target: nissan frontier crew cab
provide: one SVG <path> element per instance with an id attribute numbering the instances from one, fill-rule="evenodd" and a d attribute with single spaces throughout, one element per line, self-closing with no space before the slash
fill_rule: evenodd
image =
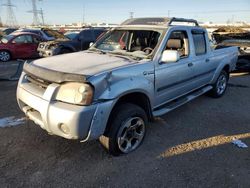
<path id="1" fill-rule="evenodd" d="M 177 18 L 134 18 L 126 21 L 119 26 L 110 30 L 86 51 L 46 58 L 24 64 L 23 72 L 20 78 L 17 90 L 17 99 L 20 109 L 25 113 L 27 117 L 49 133 L 69 139 L 78 139 L 83 142 L 94 139 L 99 139 L 112 155 L 126 154 L 133 151 L 139 147 L 145 136 L 148 123 L 156 117 L 164 114 L 207 92 L 212 96 L 217 98 L 222 96 L 226 90 L 230 72 L 235 68 L 238 51 L 237 47 L 229 47 L 221 48 L 211 47 L 206 30 L 200 27 L 196 20 Z"/>

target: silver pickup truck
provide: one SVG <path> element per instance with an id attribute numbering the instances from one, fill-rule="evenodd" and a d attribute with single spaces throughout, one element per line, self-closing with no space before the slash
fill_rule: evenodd
<path id="1" fill-rule="evenodd" d="M 98 138 L 111 154 L 116 155 L 128 153 L 139 147 L 144 138 L 148 124 L 155 117 L 160 116 L 207 92 L 214 97 L 221 97 L 226 91 L 230 71 L 234 70 L 238 54 L 238 47 L 228 47 L 216 49 L 210 45 L 206 30 L 200 27 L 195 20 L 176 18 L 138 18 L 127 20 L 118 27 L 110 30 L 86 51 L 52 57 L 36 60 L 30 63 L 25 63 L 23 72 L 20 78 L 17 90 L 17 99 L 20 109 L 25 113 L 27 117 L 49 133 L 69 139 L 78 139 L 83 142 Z"/>

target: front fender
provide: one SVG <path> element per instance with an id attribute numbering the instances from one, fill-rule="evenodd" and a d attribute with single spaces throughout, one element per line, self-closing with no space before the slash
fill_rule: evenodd
<path id="1" fill-rule="evenodd" d="M 152 104 L 152 102 L 154 94 L 154 82 L 145 78 L 146 77 L 129 77 L 131 78 L 123 79 L 114 83 L 107 83 L 107 87 L 100 96 L 99 99 L 104 100 L 119 99 L 119 98 L 128 94 L 135 93 L 142 93 L 146 95 L 150 100 Z"/>
<path id="2" fill-rule="evenodd" d="M 101 136 L 105 131 L 108 120 L 111 112 L 114 107 L 119 99 L 124 96 L 128 94 L 135 93 L 142 93 L 149 97 L 150 101 L 152 98 L 154 90 L 154 83 L 149 80 L 148 80 L 144 77 L 130 77 L 121 79 L 121 77 L 112 75 L 108 79 L 107 76 L 104 79 L 102 76 L 102 81 L 98 82 L 105 88 L 102 92 L 98 91 L 96 95 L 97 98 L 95 102 L 97 102 L 98 107 L 94 115 L 89 132 L 88 137 L 84 140 L 83 141 L 95 139 Z"/>

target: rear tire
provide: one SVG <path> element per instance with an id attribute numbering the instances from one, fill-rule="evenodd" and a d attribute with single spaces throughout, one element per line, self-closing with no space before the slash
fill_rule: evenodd
<path id="1" fill-rule="evenodd" d="M 11 59 L 11 55 L 10 52 L 3 50 L 4 51 L 0 51 L 0 61 L 5 62 L 9 61 Z"/>
<path id="2" fill-rule="evenodd" d="M 222 97 L 225 93 L 227 88 L 229 78 L 229 74 L 225 71 L 223 69 L 219 76 L 216 82 L 212 85 L 213 87 L 213 88 L 209 93 L 211 97 L 216 98 Z"/>
<path id="3" fill-rule="evenodd" d="M 147 116 L 145 112 L 142 108 L 138 106 L 133 104 L 127 103 L 128 104 L 123 104 L 118 107 L 114 112 L 112 121 L 111 119 L 111 124 L 108 131 L 107 136 L 101 136 L 99 139 L 100 143 L 107 149 L 109 153 L 115 156 L 122 154 L 127 154 L 137 149 L 142 143 L 146 133 L 146 128 L 148 121 Z"/>

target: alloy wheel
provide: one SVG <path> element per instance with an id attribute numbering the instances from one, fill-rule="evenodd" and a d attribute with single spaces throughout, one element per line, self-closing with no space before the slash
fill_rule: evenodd
<path id="1" fill-rule="evenodd" d="M 130 118 L 124 122 L 120 129 L 118 133 L 118 146 L 120 150 L 124 153 L 128 153 L 134 150 L 139 146 L 143 139 L 145 134 L 145 124 L 142 118 L 138 117 L 132 117 Z"/>

